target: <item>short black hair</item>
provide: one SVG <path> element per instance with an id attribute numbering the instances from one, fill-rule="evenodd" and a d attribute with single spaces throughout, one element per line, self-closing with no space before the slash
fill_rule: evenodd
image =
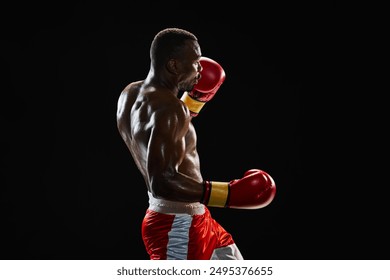
<path id="1" fill-rule="evenodd" d="M 187 40 L 191 40 L 198 41 L 197 37 L 192 33 L 186 30 L 178 28 L 167 28 L 158 32 L 155 36 L 151 44 L 150 51 L 150 56 L 151 62 L 155 68 L 159 68 L 163 66 L 170 58 L 176 58 L 180 54 L 180 50 L 184 47 Z"/>

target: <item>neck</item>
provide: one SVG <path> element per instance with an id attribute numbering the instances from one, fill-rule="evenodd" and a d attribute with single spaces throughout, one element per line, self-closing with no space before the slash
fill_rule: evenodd
<path id="1" fill-rule="evenodd" d="M 162 72 L 158 75 L 156 75 L 156 71 L 152 70 L 151 68 L 144 82 L 155 87 L 162 87 L 167 89 L 172 92 L 177 96 L 177 95 L 179 91 L 177 84 L 172 76 L 164 72 Z"/>

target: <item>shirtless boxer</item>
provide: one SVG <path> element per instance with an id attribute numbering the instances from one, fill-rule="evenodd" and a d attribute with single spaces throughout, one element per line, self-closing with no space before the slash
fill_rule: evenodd
<path id="1" fill-rule="evenodd" d="M 217 222 L 212 218 L 208 207 L 251 209 L 265 208 L 273 199 L 276 191 L 275 183 L 269 174 L 259 169 L 247 170 L 241 179 L 234 179 L 227 182 L 220 182 L 203 179 L 200 169 L 199 157 L 197 151 L 197 135 L 191 120 L 198 115 L 205 104 L 212 99 L 225 79 L 225 71 L 216 61 L 203 56 L 196 36 L 191 32 L 177 28 L 167 28 L 157 33 L 150 46 L 150 69 L 145 79 L 133 82 L 126 86 L 119 97 L 117 111 L 117 124 L 119 131 L 144 179 L 149 199 L 149 205 L 142 223 L 142 238 L 151 260 L 164 260 L 168 259 L 187 260 L 231 259 L 242 260 L 242 256 L 231 235 Z"/>

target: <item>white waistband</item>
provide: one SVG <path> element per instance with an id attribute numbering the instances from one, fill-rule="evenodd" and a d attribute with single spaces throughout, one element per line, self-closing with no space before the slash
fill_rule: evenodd
<path id="1" fill-rule="evenodd" d="M 190 203 L 184 202 L 171 201 L 167 200 L 154 198 L 150 191 L 149 193 L 148 191 L 149 201 L 149 209 L 160 213 L 169 214 L 183 214 L 196 215 L 200 215 L 205 213 L 205 209 L 204 205 L 199 202 Z"/>

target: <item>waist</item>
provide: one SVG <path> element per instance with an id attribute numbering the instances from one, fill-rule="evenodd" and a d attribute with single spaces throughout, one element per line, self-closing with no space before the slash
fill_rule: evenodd
<path id="1" fill-rule="evenodd" d="M 149 200 L 149 209 L 159 213 L 168 214 L 180 214 L 197 215 L 201 215 L 205 213 L 205 207 L 203 203 L 197 202 L 187 203 L 189 202 L 181 202 L 155 198 L 150 192 L 148 192 Z"/>

